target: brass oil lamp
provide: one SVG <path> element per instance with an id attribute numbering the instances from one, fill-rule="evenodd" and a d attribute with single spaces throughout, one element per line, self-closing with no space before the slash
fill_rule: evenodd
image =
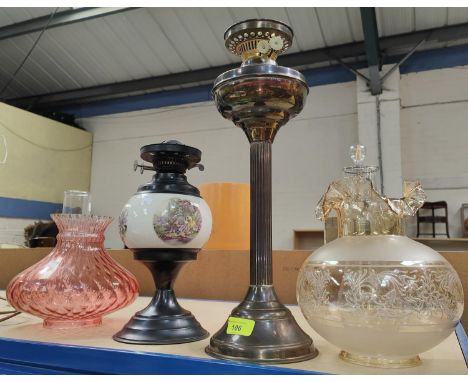
<path id="1" fill-rule="evenodd" d="M 214 83 L 213 94 L 219 112 L 243 130 L 250 143 L 251 213 L 250 286 L 243 302 L 233 310 L 225 324 L 211 339 L 206 351 L 210 355 L 217 358 L 267 363 L 286 363 L 302 361 L 315 357 L 318 353 L 311 338 L 301 329 L 288 309 L 278 301 L 273 285 L 272 270 L 272 198 L 271 149 L 277 130 L 302 111 L 308 92 L 308 87 L 302 74 L 290 68 L 278 66 L 275 60 L 279 54 L 288 49 L 292 42 L 293 32 L 290 27 L 279 21 L 264 19 L 253 19 L 235 24 L 226 31 L 224 36 L 226 49 L 242 57 L 242 64 L 240 68 L 227 71 L 219 76 Z"/>

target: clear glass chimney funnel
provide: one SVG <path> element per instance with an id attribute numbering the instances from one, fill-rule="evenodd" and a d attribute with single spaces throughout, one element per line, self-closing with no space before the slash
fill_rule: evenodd
<path id="1" fill-rule="evenodd" d="M 91 215 L 91 195 L 89 192 L 77 190 L 68 190 L 64 192 L 64 196 L 62 214 L 72 214 Z"/>

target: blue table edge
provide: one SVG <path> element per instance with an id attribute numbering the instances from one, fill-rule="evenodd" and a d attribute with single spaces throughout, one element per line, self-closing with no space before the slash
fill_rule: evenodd
<path id="1" fill-rule="evenodd" d="M 464 328 L 461 322 L 459 322 L 456 327 L 455 332 L 463 354 L 467 368 L 468 366 L 468 337 Z"/>
<path id="2" fill-rule="evenodd" d="M 327 373 L 244 362 L 213 359 L 171 354 L 133 350 L 82 346 L 13 339 L 0 337 L 0 374 L 9 372 L 20 373 L 24 369 L 26 374 L 30 371 L 34 374 L 147 374 L 266 374 L 327 374 Z"/>
<path id="3" fill-rule="evenodd" d="M 4 338 L 0 338 L 0 373 L 7 374 L 146 374 L 328 374 L 323 372 L 256 364 L 252 363 L 204 358 L 144 351 L 116 349 L 71 345 Z M 468 368 L 468 337 L 460 321 L 456 327 L 455 331 L 465 362 Z"/>

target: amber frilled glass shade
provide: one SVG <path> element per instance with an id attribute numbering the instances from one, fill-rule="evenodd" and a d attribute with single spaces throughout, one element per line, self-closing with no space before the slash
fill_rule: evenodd
<path id="1" fill-rule="evenodd" d="M 418 183 L 405 183 L 404 196 L 399 199 L 390 199 L 377 192 L 371 179 L 377 167 L 356 164 L 352 168 L 345 168 L 345 177 L 331 184 L 317 206 L 317 216 L 324 221 L 334 209 L 337 213 L 339 238 L 319 248 L 304 263 L 299 273 L 297 285 L 297 299 L 302 311 L 308 322 L 321 336 L 342 349 L 340 356 L 343 360 L 366 366 L 387 367 L 406 367 L 418 365 L 421 361 L 418 354 L 430 349 L 442 341 L 452 333 L 463 312 L 463 292 L 461 282 L 453 267 L 438 253 L 426 246 L 404 236 L 404 217 L 415 214 L 425 200 L 424 192 Z"/>
<path id="2" fill-rule="evenodd" d="M 44 326 L 63 328 L 81 326 L 92 326 L 101 324 L 103 316 L 126 306 L 133 302 L 138 294 L 138 283 L 133 275 L 114 261 L 104 248 L 104 232 L 113 219 L 109 217 L 75 214 L 53 214 L 52 218 L 58 226 L 59 232 L 56 246 L 49 255 L 14 278 L 7 287 L 7 297 L 10 304 L 19 311 L 26 312 L 44 319 Z"/>
<path id="3" fill-rule="evenodd" d="M 332 211 L 336 211 L 338 219 L 338 237 L 347 236 L 380 235 L 405 235 L 404 218 L 408 216 L 414 216 L 426 199 L 424 191 L 418 182 L 404 182 L 404 197 L 396 199 L 388 198 L 381 195 L 376 191 L 371 181 L 364 176 L 352 176 L 331 183 L 316 207 L 316 218 L 326 220 Z"/>
<path id="4" fill-rule="evenodd" d="M 250 247 L 250 185 L 245 183 L 220 182 L 202 184 L 198 186 L 202 197 L 208 204 L 212 213 L 213 219 L 213 226 L 211 236 L 208 242 L 204 245 L 203 249 L 232 250 L 248 250 Z"/>

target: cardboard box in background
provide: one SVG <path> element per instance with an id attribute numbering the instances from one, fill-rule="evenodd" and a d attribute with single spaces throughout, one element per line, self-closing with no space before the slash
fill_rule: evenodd
<path id="1" fill-rule="evenodd" d="M 218 300 L 226 300 L 241 301 L 244 297 L 249 284 L 249 251 L 228 251 L 206 250 L 199 253 L 198 260 L 186 264 L 182 269 L 176 281 L 175 288 L 178 297 Z M 275 289 L 281 302 L 288 304 L 296 304 L 296 280 L 301 265 L 310 254 L 310 251 L 300 250 L 293 251 L 273 251 L 273 274 Z M 0 289 L 5 289 L 8 283 L 15 275 L 38 261 L 50 252 L 52 248 L 36 248 L 34 249 L 0 249 Z M 134 260 L 132 252 L 128 250 L 108 250 L 111 256 L 136 276 L 140 285 L 140 295 L 145 296 L 153 295 L 155 288 L 150 272 L 144 265 Z M 461 278 L 465 294 L 465 306 L 468 306 L 468 252 L 440 252 L 452 264 Z M 468 317 L 466 313 L 462 319 L 464 326 L 468 327 Z"/>
<path id="2" fill-rule="evenodd" d="M 197 260 L 188 263 L 182 268 L 175 285 L 176 294 L 180 297 L 239 301 L 243 299 L 249 285 L 249 251 L 229 251 L 207 250 L 199 252 Z M 308 256 L 311 251 L 274 251 L 273 271 L 275 287 L 279 298 L 284 304 L 296 304 L 295 287 L 297 275 L 301 265 Z M 5 289 L 11 279 L 17 274 L 37 262 L 49 253 L 53 248 L 35 248 L 33 249 L 0 249 L 0 289 Z M 150 272 L 143 264 L 133 259 L 133 253 L 129 250 L 108 250 L 109 254 L 118 262 L 136 276 L 140 285 L 140 295 L 145 296 L 153 295 L 155 288 Z"/>

